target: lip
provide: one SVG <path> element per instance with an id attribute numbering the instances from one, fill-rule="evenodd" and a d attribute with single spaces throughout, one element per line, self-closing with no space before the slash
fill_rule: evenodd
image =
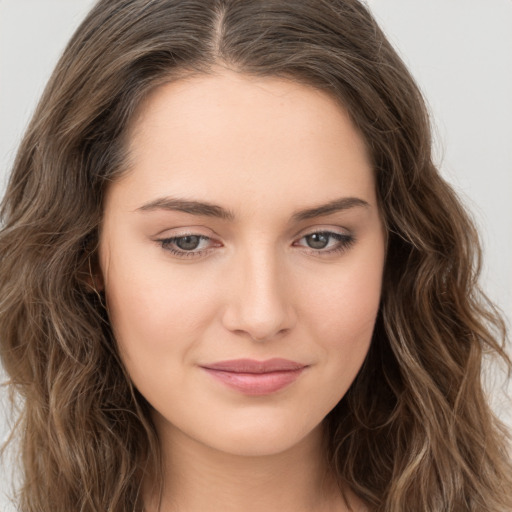
<path id="1" fill-rule="evenodd" d="M 264 361 L 260 361 L 249 359 L 241 359 L 217 362 L 201 366 L 202 369 L 221 382 L 231 388 L 248 395 L 264 395 L 276 392 L 286 387 L 294 382 L 308 366 L 291 360 L 278 358 L 274 358 Z"/>

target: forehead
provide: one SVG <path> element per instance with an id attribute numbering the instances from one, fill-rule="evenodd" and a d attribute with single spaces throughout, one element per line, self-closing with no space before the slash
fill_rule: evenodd
<path id="1" fill-rule="evenodd" d="M 286 203 L 286 199 L 304 198 L 304 204 L 327 201 L 332 197 L 366 195 L 365 199 L 373 200 L 374 184 L 370 160 L 364 141 L 341 105 L 329 95 L 313 88 L 287 80 L 275 78 L 255 78 L 224 70 L 216 74 L 196 76 L 160 86 L 143 103 L 128 137 L 131 167 L 119 186 L 131 189 L 132 202 L 148 201 L 164 194 L 230 203 L 229 208 L 236 210 L 237 199 L 247 205 L 248 198 L 256 204 Z"/>

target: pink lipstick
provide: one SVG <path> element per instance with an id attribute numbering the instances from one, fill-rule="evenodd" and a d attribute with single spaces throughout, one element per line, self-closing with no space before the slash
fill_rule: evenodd
<path id="1" fill-rule="evenodd" d="M 249 395 L 263 395 L 272 393 L 282 389 L 295 381 L 307 366 L 307 365 L 284 359 L 276 358 L 263 361 L 259 361 L 248 359 L 241 359 L 218 362 L 200 366 L 212 376 L 233 389 Z"/>

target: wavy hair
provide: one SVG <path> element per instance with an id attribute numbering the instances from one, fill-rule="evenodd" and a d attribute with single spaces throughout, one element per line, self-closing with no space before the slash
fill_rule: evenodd
<path id="1" fill-rule="evenodd" d="M 120 361 L 101 295 L 93 292 L 87 276 L 95 271 L 97 240 L 105 189 L 126 170 L 126 133 L 140 102 L 158 85 L 195 74 L 210 73 L 219 64 L 246 75 L 285 78 L 325 91 L 345 107 L 367 143 L 374 167 L 379 204 L 389 236 L 381 305 L 370 350 L 361 371 L 346 395 L 325 419 L 328 462 L 342 487 L 347 485 L 376 512 L 432 511 L 508 511 L 512 509 L 512 474 L 506 430 L 492 413 L 482 382 L 482 364 L 486 355 L 498 356 L 510 370 L 504 322 L 479 288 L 480 251 L 477 234 L 459 200 L 434 166 L 428 113 L 417 85 L 365 6 L 356 0 L 99 0 L 72 37 L 47 86 L 21 144 L 1 208 L 0 257 L 0 354 L 15 394 L 22 399 L 18 425 L 23 477 L 19 498 L 21 512 L 112 512 L 141 511 L 140 483 L 144 475 L 159 468 L 159 445 L 147 403 L 133 387 Z"/>

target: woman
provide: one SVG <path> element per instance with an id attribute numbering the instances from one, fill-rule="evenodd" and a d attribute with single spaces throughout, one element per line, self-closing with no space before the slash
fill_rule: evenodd
<path id="1" fill-rule="evenodd" d="M 100 0 L 76 32 L 55 71 L 20 148 L 3 205 L 0 326 L 2 359 L 14 389 L 24 398 L 20 427 L 24 480 L 19 502 L 22 511 L 292 510 L 297 511 L 510 510 L 512 478 L 505 431 L 491 413 L 480 378 L 483 354 L 491 353 L 506 361 L 504 324 L 478 289 L 478 236 L 457 199 L 432 164 L 428 116 L 416 85 L 364 6 L 355 1 Z"/>

